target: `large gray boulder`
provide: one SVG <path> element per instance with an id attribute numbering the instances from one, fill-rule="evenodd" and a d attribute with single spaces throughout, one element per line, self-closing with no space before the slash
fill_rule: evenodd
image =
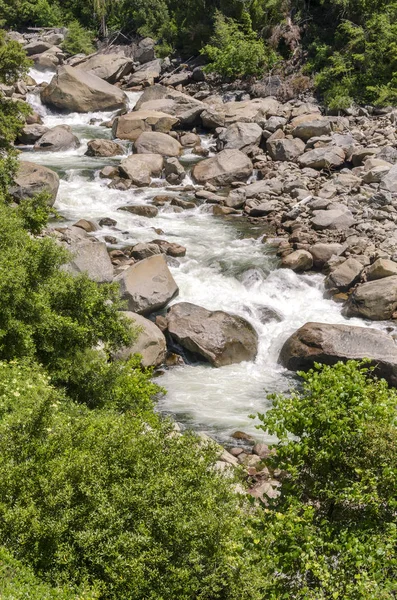
<path id="1" fill-rule="evenodd" d="M 224 150 L 215 156 L 204 160 L 196 164 L 193 169 L 192 174 L 195 181 L 201 184 L 208 183 L 218 185 L 227 185 L 238 180 L 246 180 L 252 175 L 253 167 L 251 160 L 242 152 L 238 150 Z"/>
<path id="2" fill-rule="evenodd" d="M 333 146 L 324 146 L 307 152 L 302 155 L 298 161 L 301 168 L 311 168 L 319 170 L 324 169 L 332 169 L 341 166 L 345 160 L 345 154 L 344 149 Z"/>
<path id="3" fill-rule="evenodd" d="M 238 316 L 220 311 L 210 311 L 196 305 L 188 303 L 180 303 L 171 307 L 168 312 L 168 331 L 172 338 L 188 350 L 198 354 L 210 362 L 213 366 L 217 367 L 254 360 L 258 349 L 258 335 L 252 326 L 244 319 Z"/>
<path id="4" fill-rule="evenodd" d="M 236 149 L 240 150 L 251 145 L 259 145 L 262 135 L 262 130 L 260 126 L 255 123 L 236 123 L 229 126 L 228 128 L 221 132 L 217 140 L 217 146 L 218 150 L 227 149 Z"/>
<path id="5" fill-rule="evenodd" d="M 132 75 L 128 79 L 128 86 L 133 86 L 146 85 L 153 86 L 155 80 L 159 78 L 161 73 L 161 59 L 156 59 L 146 63 L 136 69 Z"/>
<path id="6" fill-rule="evenodd" d="M 91 279 L 99 283 L 110 283 L 113 279 L 113 266 L 109 257 L 105 243 L 96 241 L 89 238 L 85 239 L 81 239 L 73 240 L 72 244 L 68 247 L 72 255 L 72 261 L 64 268 L 69 272 L 76 274 L 85 273 Z"/>
<path id="7" fill-rule="evenodd" d="M 90 57 L 86 60 L 78 64 L 78 69 L 88 72 L 112 84 L 113 84 L 130 73 L 133 67 L 133 60 L 121 54 L 111 53 L 109 54 L 98 54 Z"/>
<path id="8" fill-rule="evenodd" d="M 10 190 L 12 197 L 18 202 L 26 197 L 30 198 L 41 192 L 45 191 L 50 195 L 49 204 L 52 206 L 55 202 L 60 182 L 57 173 L 48 168 L 38 164 L 26 161 L 20 161 L 16 175 L 14 179 L 14 183 Z"/>
<path id="9" fill-rule="evenodd" d="M 212 105 L 208 105 L 201 115 L 202 123 L 205 128 L 212 129 L 219 127 L 227 127 L 234 123 L 264 123 L 269 117 L 279 115 L 282 110 L 281 106 L 276 99 L 269 97 L 262 99 L 257 99 L 240 102 L 232 102 Z"/>
<path id="10" fill-rule="evenodd" d="M 146 88 L 133 110 L 138 111 L 142 110 L 149 111 L 159 111 L 178 118 L 181 126 L 192 125 L 198 123 L 201 112 L 205 109 L 205 104 L 187 95 L 170 88 L 158 84 L 153 86 Z"/>
<path id="11" fill-rule="evenodd" d="M 329 289 L 335 289 L 335 288 L 341 292 L 346 292 L 359 280 L 363 269 L 363 265 L 353 257 L 350 257 L 331 272 L 325 280 L 325 287 Z"/>
<path id="12" fill-rule="evenodd" d="M 128 311 L 121 313 L 131 321 L 131 325 L 140 329 L 136 341 L 131 345 L 120 349 L 115 355 L 115 359 L 127 359 L 136 354 L 140 354 L 142 358 L 141 362 L 143 367 L 156 367 L 163 363 L 165 359 L 167 350 L 166 340 L 164 335 L 155 323 L 136 313 Z"/>
<path id="13" fill-rule="evenodd" d="M 292 131 L 293 136 L 302 140 L 305 142 L 314 137 L 319 137 L 325 135 L 329 135 L 331 132 L 331 128 L 329 120 L 324 118 L 317 118 L 314 120 L 308 120 L 300 123 L 296 125 Z"/>
<path id="14" fill-rule="evenodd" d="M 133 182 L 133 184 L 139 187 L 150 185 L 151 177 L 159 177 L 163 168 L 164 160 L 162 156 L 157 154 L 133 154 L 122 160 L 119 168 L 122 175 Z"/>
<path id="15" fill-rule="evenodd" d="M 125 150 L 121 145 L 111 140 L 105 139 L 93 139 L 88 142 L 87 146 L 87 150 L 85 153 L 86 156 L 95 157 L 111 157 L 118 156 L 124 154 Z"/>
<path id="16" fill-rule="evenodd" d="M 301 272 L 306 271 L 311 269 L 313 265 L 313 258 L 311 254 L 307 251 L 302 249 L 298 249 L 283 258 L 281 265 L 284 268 L 288 268 L 296 272 Z"/>
<path id="17" fill-rule="evenodd" d="M 28 56 L 32 56 L 37 54 L 41 54 L 49 50 L 49 49 L 54 45 L 46 41 L 39 40 L 37 41 L 33 41 L 27 44 L 23 48 Z"/>
<path id="18" fill-rule="evenodd" d="M 393 339 L 385 333 L 374 329 L 344 325 L 335 325 L 319 323 L 307 323 L 293 334 L 285 343 L 281 351 L 279 359 L 283 366 L 291 370 L 308 370 L 313 367 L 315 362 L 329 365 L 333 365 L 339 361 L 371 359 L 372 365 L 376 367 L 377 374 L 383 377 L 393 386 L 397 386 L 397 347 Z"/>
<path id="19" fill-rule="evenodd" d="M 144 132 L 156 131 L 155 132 L 167 133 L 179 122 L 177 118 L 160 111 L 152 111 L 142 110 L 129 113 L 116 118 L 113 123 L 112 134 L 114 138 L 129 140 L 134 141 Z"/>
<path id="20" fill-rule="evenodd" d="M 357 287 L 355 291 L 351 294 L 347 303 L 344 309 L 344 314 L 349 317 L 357 316 L 373 320 L 387 320 L 395 317 L 397 308 L 397 275 L 388 277 L 365 283 Z"/>
<path id="21" fill-rule="evenodd" d="M 268 141 L 266 145 L 267 150 L 272 160 L 277 161 L 284 161 L 293 162 L 297 160 L 304 152 L 305 146 L 304 142 L 299 139 L 274 139 Z"/>
<path id="22" fill-rule="evenodd" d="M 129 310 L 136 313 L 145 315 L 165 307 L 171 299 L 179 293 L 178 288 L 167 265 L 165 257 L 161 254 L 152 256 L 133 265 L 116 277 L 115 281 L 119 282 L 121 295 L 123 299 L 127 301 Z"/>
<path id="23" fill-rule="evenodd" d="M 314 229 L 321 230 L 329 229 L 343 231 L 355 224 L 355 220 L 351 212 L 343 205 L 339 205 L 326 210 L 314 210 L 314 215 L 311 221 Z"/>
<path id="24" fill-rule="evenodd" d="M 63 66 L 58 69 L 57 73 L 52 80 L 41 92 L 41 98 L 43 103 L 61 111 L 77 112 L 82 113 L 97 111 L 104 111 L 115 110 L 126 107 L 128 103 L 128 99 L 125 93 L 117 87 L 111 85 L 93 74 L 68 66 Z"/>
<path id="25" fill-rule="evenodd" d="M 391 260 L 379 258 L 366 270 L 366 275 L 367 281 L 377 280 L 383 278 L 397 275 L 397 263 Z"/>
<path id="26" fill-rule="evenodd" d="M 167 156 L 176 157 L 180 155 L 182 150 L 182 147 L 179 142 L 169 135 L 158 132 L 143 132 L 134 143 L 137 154 L 159 154 L 163 156 Z"/>
<path id="27" fill-rule="evenodd" d="M 396 193 L 397 191 L 397 163 L 385 173 L 381 179 L 380 184 L 381 189 L 389 192 Z"/>
<path id="28" fill-rule="evenodd" d="M 45 126 L 38 123 L 31 124 L 26 124 L 23 128 L 19 133 L 16 141 L 18 144 L 29 145 L 33 144 L 42 137 L 45 133 L 49 131 L 48 127 Z"/>
<path id="29" fill-rule="evenodd" d="M 313 257 L 313 263 L 315 268 L 321 268 L 329 261 L 332 256 L 340 256 L 345 249 L 344 245 L 337 243 L 327 243 L 319 242 L 310 247 L 310 252 Z"/>
<path id="30" fill-rule="evenodd" d="M 80 145 L 80 141 L 73 133 L 71 127 L 67 125 L 59 125 L 49 130 L 41 136 L 40 140 L 37 140 L 34 146 L 34 151 L 51 151 L 49 152 L 65 151 L 71 149 L 77 149 Z"/>

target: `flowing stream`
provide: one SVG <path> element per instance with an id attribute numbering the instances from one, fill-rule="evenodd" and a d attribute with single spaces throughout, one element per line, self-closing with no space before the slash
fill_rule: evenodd
<path id="1" fill-rule="evenodd" d="M 294 382 L 293 375 L 277 364 L 278 353 L 287 337 L 308 321 L 335 323 L 346 322 L 340 311 L 340 305 L 323 298 L 323 277 L 319 275 L 298 275 L 289 270 L 278 269 L 272 246 L 261 242 L 261 232 L 240 219 L 226 220 L 212 215 L 207 204 L 175 214 L 163 207 L 156 218 L 144 218 L 116 209 L 127 204 L 143 204 L 164 191 L 160 188 L 133 189 L 123 192 L 107 188 L 108 181 L 99 178 L 98 172 L 103 166 L 118 163 L 121 157 L 107 159 L 84 157 L 87 141 L 94 138 L 110 138 L 110 130 L 98 124 L 111 118 L 111 113 L 100 113 L 57 115 L 42 106 L 38 95 L 32 94 L 27 99 L 41 115 L 46 126 L 69 124 L 82 143 L 78 149 L 65 152 L 35 152 L 27 148 L 21 158 L 45 165 L 56 170 L 62 179 L 55 207 L 68 223 L 84 218 L 96 220 L 103 217 L 111 217 L 117 221 L 117 228 L 104 228 L 94 234 L 101 239 L 109 235 L 117 238 L 117 248 L 141 241 L 147 242 L 159 237 L 186 246 L 187 253 L 171 271 L 181 291 L 175 302 L 188 301 L 212 310 L 220 309 L 240 315 L 252 323 L 260 337 L 259 352 L 256 361 L 215 369 L 207 365 L 175 367 L 166 371 L 158 381 L 169 392 L 160 403 L 160 411 L 172 415 L 180 422 L 205 432 L 223 442 L 227 442 L 231 433 L 238 429 L 254 435 L 259 440 L 268 441 L 268 436 L 255 430 L 255 423 L 248 415 L 266 411 L 269 406 L 268 393 L 287 390 Z M 49 81 L 53 73 L 32 71 L 31 75 L 38 81 Z M 275 310 L 281 320 L 274 319 L 264 323 L 264 311 Z M 183 160 L 185 165 L 196 158 L 188 150 Z M 131 109 L 140 95 L 129 93 Z M 348 323 L 364 326 L 363 320 L 351 319 Z M 155 231 L 158 227 L 164 232 L 160 237 Z"/>

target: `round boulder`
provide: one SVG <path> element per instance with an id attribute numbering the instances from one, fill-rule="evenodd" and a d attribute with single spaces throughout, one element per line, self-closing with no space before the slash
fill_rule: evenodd
<path id="1" fill-rule="evenodd" d="M 26 197 L 30 198 L 39 193 L 44 191 L 50 194 L 49 204 L 52 206 L 55 202 L 60 182 L 57 173 L 46 167 L 27 161 L 20 161 L 17 173 L 14 179 L 14 184 L 9 191 L 17 203 Z"/>
<path id="2" fill-rule="evenodd" d="M 251 324 L 241 317 L 221 311 L 210 311 L 190 303 L 180 303 L 171 307 L 168 312 L 168 330 L 171 337 L 186 349 L 201 356 L 216 367 L 239 363 L 245 361 L 251 361 L 255 359 L 258 349 L 258 336 Z"/>
<path id="3" fill-rule="evenodd" d="M 333 365 L 339 361 L 370 359 L 372 363 L 376 368 L 378 374 L 383 377 L 393 386 L 397 386 L 397 347 L 392 338 L 384 332 L 369 328 L 335 324 L 315 323 L 311 322 L 306 324 L 294 333 L 285 343 L 281 351 L 279 360 L 283 366 L 293 371 L 302 370 L 308 370 L 313 367 L 315 362 L 329 365 Z"/>
<path id="4" fill-rule="evenodd" d="M 229 149 L 231 150 L 224 150 L 215 156 L 204 160 L 195 165 L 192 173 L 195 181 L 201 184 L 227 185 L 238 180 L 246 180 L 252 175 L 253 167 L 251 160 L 245 154 L 239 150 Z"/>
<path id="5" fill-rule="evenodd" d="M 128 312 L 121 313 L 131 321 L 132 327 L 139 327 L 140 331 L 136 340 L 131 346 L 121 348 L 115 355 L 115 359 L 126 359 L 136 354 L 142 355 L 142 366 L 147 367 L 156 367 L 163 363 L 165 359 L 167 350 L 165 337 L 157 325 L 151 321 L 136 313 Z"/>
<path id="6" fill-rule="evenodd" d="M 85 153 L 86 156 L 95 157 L 111 157 L 120 155 L 124 154 L 124 148 L 119 144 L 113 141 L 104 139 L 89 140 L 87 150 Z"/>
<path id="7" fill-rule="evenodd" d="M 78 148 L 80 145 L 79 139 L 73 134 L 70 126 L 66 125 L 59 125 L 49 130 L 35 143 L 34 148 L 35 151 L 48 151 L 52 152 L 61 151 Z"/>
<path id="8" fill-rule="evenodd" d="M 152 256 L 133 265 L 116 277 L 115 281 L 119 282 L 121 295 L 123 299 L 127 301 L 129 310 L 141 314 L 145 315 L 162 308 L 166 306 L 171 299 L 179 293 L 178 287 L 167 265 L 165 258 L 163 254 Z"/>
<path id="9" fill-rule="evenodd" d="M 182 147 L 178 141 L 169 135 L 161 132 L 143 132 L 138 138 L 135 143 L 135 148 L 138 154 L 158 154 L 165 156 L 178 157 L 181 153 Z"/>
<path id="10" fill-rule="evenodd" d="M 126 109 L 129 100 L 123 91 L 92 74 L 69 66 L 63 66 L 58 69 L 57 73 L 46 87 L 41 92 L 41 98 L 43 103 L 61 111 L 85 113 L 88 112 L 116 110 L 121 108 Z"/>

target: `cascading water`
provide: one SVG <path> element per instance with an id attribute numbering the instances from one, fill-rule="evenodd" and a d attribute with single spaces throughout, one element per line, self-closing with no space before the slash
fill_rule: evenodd
<path id="1" fill-rule="evenodd" d="M 51 127 L 61 124 L 69 124 L 83 144 L 76 150 L 55 153 L 25 152 L 23 158 L 54 168 L 63 175 L 55 207 L 70 224 L 80 218 L 95 219 L 110 217 L 117 221 L 116 228 L 104 228 L 94 234 L 101 239 L 109 235 L 115 237 L 119 248 L 140 241 L 149 241 L 160 236 L 153 230 L 160 228 L 163 232 L 162 238 L 187 247 L 187 257 L 180 259 L 180 267 L 170 267 L 181 293 L 174 302 L 188 301 L 212 310 L 222 309 L 242 316 L 251 322 L 260 336 L 259 352 L 256 361 L 215 369 L 207 365 L 176 367 L 167 371 L 158 382 L 169 391 L 159 405 L 163 412 L 172 414 L 179 420 L 224 441 L 238 428 L 265 440 L 266 436 L 258 434 L 249 414 L 265 411 L 269 404 L 266 393 L 286 390 L 293 382 L 292 375 L 276 363 L 280 349 L 288 336 L 308 321 L 342 323 L 346 321 L 341 314 L 339 305 L 323 298 L 322 275 L 298 275 L 291 271 L 278 269 L 271 247 L 249 236 L 249 228 L 240 221 L 226 221 L 209 214 L 207 205 L 178 213 L 170 212 L 165 206 L 155 218 L 140 217 L 117 209 L 128 204 L 143 204 L 164 191 L 158 188 L 132 189 L 122 192 L 107 187 L 108 181 L 99 178 L 97 171 L 107 164 L 118 164 L 119 158 L 105 159 L 84 157 L 88 139 L 110 137 L 109 130 L 95 123 L 110 120 L 111 113 L 70 114 L 66 115 L 53 114 L 42 106 L 37 95 L 31 95 L 28 100 L 42 116 L 45 125 Z M 185 166 L 197 158 L 189 150 L 183 159 Z M 274 317 L 264 323 L 264 312 L 273 312 Z M 140 94 L 130 94 L 131 109 Z M 351 319 L 348 323 L 364 326 L 363 320 Z"/>

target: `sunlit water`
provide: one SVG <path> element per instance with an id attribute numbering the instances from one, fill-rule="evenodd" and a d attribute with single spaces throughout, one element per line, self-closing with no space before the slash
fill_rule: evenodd
<path id="1" fill-rule="evenodd" d="M 109 129 L 90 124 L 91 120 L 108 121 L 112 115 L 107 113 L 56 115 L 44 108 L 36 95 L 30 95 L 30 102 L 42 114 L 45 125 L 70 124 L 83 143 L 78 150 L 59 153 L 44 153 L 26 152 L 22 157 L 56 169 L 63 176 L 55 208 L 71 223 L 82 217 L 96 220 L 110 216 L 118 222 L 114 228 L 103 228 L 97 235 L 101 238 L 110 235 L 116 238 L 119 247 L 160 237 L 181 244 L 188 249 L 178 267 L 170 267 L 181 292 L 175 302 L 188 301 L 212 310 L 224 310 L 240 315 L 252 323 L 259 335 L 259 350 L 256 361 L 215 369 L 207 365 L 177 367 L 169 370 L 158 380 L 169 392 L 160 403 L 160 409 L 183 423 L 204 431 L 225 442 L 237 428 L 252 434 L 258 439 L 267 440 L 268 436 L 257 431 L 249 415 L 265 411 L 269 407 L 268 393 L 288 390 L 294 382 L 293 376 L 277 363 L 280 348 L 290 334 L 308 321 L 344 323 L 339 305 L 323 298 L 323 278 L 319 275 L 298 275 L 288 270 L 278 269 L 271 247 L 247 235 L 248 227 L 212 216 L 207 204 L 179 213 L 170 212 L 169 208 L 160 209 L 157 217 L 149 219 L 118 210 L 122 205 L 146 203 L 165 189 L 149 188 L 122 192 L 107 188 L 109 182 L 99 178 L 98 171 L 106 164 L 116 164 L 120 159 L 97 159 L 84 156 L 87 140 L 99 137 L 110 137 Z M 265 307 L 273 309 L 281 316 L 281 321 L 261 322 L 261 311 Z M 363 320 L 351 319 L 348 323 L 364 326 Z M 131 108 L 140 95 L 130 94 Z M 164 233 L 160 236 L 155 231 L 159 227 Z M 190 163 L 191 150 L 186 157 Z"/>

